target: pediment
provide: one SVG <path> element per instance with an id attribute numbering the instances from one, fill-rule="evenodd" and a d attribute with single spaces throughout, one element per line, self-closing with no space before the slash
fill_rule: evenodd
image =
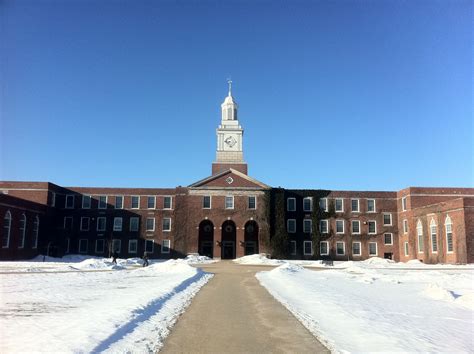
<path id="1" fill-rule="evenodd" d="M 238 171 L 231 168 L 227 170 L 214 175 L 213 175 L 189 185 L 189 188 L 228 188 L 233 189 L 237 188 L 244 189 L 269 189 L 269 186 L 261 182 Z"/>

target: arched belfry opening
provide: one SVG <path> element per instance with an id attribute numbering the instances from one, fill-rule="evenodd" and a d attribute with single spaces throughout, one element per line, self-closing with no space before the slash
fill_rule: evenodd
<path id="1" fill-rule="evenodd" d="M 244 231 L 245 231 L 244 235 L 244 239 L 245 255 L 259 254 L 259 248 L 258 235 L 259 229 L 258 224 L 254 220 L 250 220 L 245 224 Z"/>
<path id="2" fill-rule="evenodd" d="M 221 259 L 236 259 L 236 227 L 235 223 L 231 220 L 226 220 L 222 225 L 221 251 Z"/>
<path id="3" fill-rule="evenodd" d="M 214 232 L 214 226 L 212 222 L 208 220 L 203 220 L 199 225 L 199 233 L 198 246 L 199 254 L 203 256 L 207 256 L 213 259 L 213 254 Z"/>

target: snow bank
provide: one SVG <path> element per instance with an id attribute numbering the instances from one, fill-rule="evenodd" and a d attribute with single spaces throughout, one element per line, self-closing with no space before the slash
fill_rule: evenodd
<path id="1" fill-rule="evenodd" d="M 267 258 L 265 254 L 254 254 L 235 259 L 234 262 L 239 264 L 256 265 L 280 265 L 284 263 L 287 263 L 283 260 L 271 259 Z"/>
<path id="2" fill-rule="evenodd" d="M 194 255 L 187 255 L 187 257 L 182 260 L 188 264 L 209 264 L 217 262 L 218 261 L 206 256 Z"/>

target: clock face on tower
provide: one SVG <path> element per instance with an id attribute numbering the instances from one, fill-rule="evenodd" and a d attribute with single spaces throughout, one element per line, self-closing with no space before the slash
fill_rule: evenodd
<path id="1" fill-rule="evenodd" d="M 228 147 L 229 146 L 231 149 L 237 142 L 237 141 L 233 136 L 229 136 L 227 137 L 226 137 L 224 141 Z"/>

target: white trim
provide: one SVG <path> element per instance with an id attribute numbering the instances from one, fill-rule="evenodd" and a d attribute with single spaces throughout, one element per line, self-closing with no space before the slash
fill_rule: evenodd
<path id="1" fill-rule="evenodd" d="M 320 241 L 320 255 L 329 255 L 330 250 L 329 249 L 329 242 L 327 241 Z M 324 254 L 322 251 L 322 247 L 321 247 L 323 243 L 326 245 L 326 251 Z"/>
<path id="2" fill-rule="evenodd" d="M 156 209 L 156 196 L 147 196 L 147 208 L 148 210 L 152 210 Z M 150 202 L 150 198 L 153 198 L 151 199 L 153 202 L 153 206 L 151 207 L 149 206 Z"/>
<path id="3" fill-rule="evenodd" d="M 124 196 L 122 195 L 116 195 L 115 198 L 114 204 L 114 208 L 118 210 L 124 208 Z M 118 209 L 117 206 L 117 198 L 121 198 L 121 205 Z"/>
<path id="4" fill-rule="evenodd" d="M 130 217 L 129 220 L 129 231 L 132 232 L 138 232 L 139 230 L 139 222 L 140 218 L 138 217 Z M 133 230 L 132 227 L 132 219 L 137 220 L 137 224 L 136 222 L 137 227 L 136 230 Z"/>
<path id="5" fill-rule="evenodd" d="M 248 205 L 247 205 L 249 210 L 256 210 L 257 208 L 257 199 L 256 195 L 251 195 L 249 196 L 248 197 Z M 255 206 L 254 208 L 250 208 L 250 198 L 254 198 L 254 202 Z"/>
<path id="6" fill-rule="evenodd" d="M 313 198 L 311 197 L 304 197 L 303 200 L 303 211 L 306 212 L 312 212 L 313 210 Z M 308 200 L 309 200 L 310 206 L 309 210 L 305 209 L 305 201 Z"/>
<path id="7" fill-rule="evenodd" d="M 98 195 L 98 209 L 107 209 L 108 200 L 108 196 L 106 195 Z M 103 198 L 105 198 L 105 201 L 104 206 L 101 207 L 102 200 L 101 202 L 102 197 Z"/>
<path id="8" fill-rule="evenodd" d="M 80 222 L 80 231 L 89 231 L 90 229 L 90 217 L 81 217 Z M 83 220 L 88 220 L 87 223 L 87 228 L 83 228 Z"/>
<path id="9" fill-rule="evenodd" d="M 171 232 L 171 217 L 166 217 L 162 219 L 162 231 L 165 232 Z M 169 229 L 165 229 L 164 226 L 164 224 L 165 220 L 169 220 Z"/>
<path id="10" fill-rule="evenodd" d="M 92 196 L 90 195 L 82 195 L 82 206 L 81 204 L 82 209 L 91 209 L 92 201 Z M 87 197 L 89 200 L 89 204 L 88 206 L 84 206 L 84 202 L 86 199 Z"/>
<path id="11" fill-rule="evenodd" d="M 377 242 L 369 242 L 368 245 L 369 257 L 374 257 L 378 255 L 378 247 Z M 370 245 L 376 244 L 375 245 L 375 254 L 371 254 L 370 251 Z"/>
<path id="12" fill-rule="evenodd" d="M 303 218 L 303 233 L 310 234 L 312 234 L 312 219 L 305 218 L 304 220 Z M 305 223 L 308 222 L 309 222 L 309 232 L 305 231 Z"/>
<path id="13" fill-rule="evenodd" d="M 40 219 L 38 215 L 36 215 L 35 218 L 33 225 L 33 242 L 32 247 L 33 249 L 37 249 L 38 248 L 39 232 Z"/>
<path id="14" fill-rule="evenodd" d="M 401 198 L 402 207 L 402 211 L 407 211 L 407 196 L 405 196 Z"/>
<path id="15" fill-rule="evenodd" d="M 345 242 L 343 241 L 336 241 L 336 255 L 339 256 L 344 256 L 345 254 Z M 343 248 L 342 249 L 343 253 L 338 253 L 338 244 L 342 244 Z"/>
<path id="16" fill-rule="evenodd" d="M 71 216 L 65 216 L 63 220 L 63 228 L 64 230 L 68 230 L 72 231 L 73 229 L 73 217 Z M 70 226 L 71 224 L 71 228 L 70 229 L 66 229 L 66 220 L 69 219 L 71 220 Z"/>
<path id="17" fill-rule="evenodd" d="M 112 251 L 114 252 L 121 253 L 122 249 L 121 251 L 121 240 L 116 238 L 115 238 L 113 239 L 112 240 Z M 118 249 L 117 251 L 116 246 L 118 244 Z"/>
<path id="18" fill-rule="evenodd" d="M 161 253 L 165 254 L 169 254 L 171 249 L 171 241 L 168 239 L 164 239 L 162 243 Z M 169 245 L 165 246 L 165 242 L 169 243 L 167 244 Z M 167 248 L 167 249 L 165 252 L 165 248 Z"/>
<path id="19" fill-rule="evenodd" d="M 334 204 L 335 208 L 335 212 L 338 212 L 343 213 L 344 211 L 344 199 L 342 198 L 335 198 L 335 202 Z M 337 208 L 337 201 L 340 200 L 341 200 L 341 208 L 339 211 Z"/>
<path id="20" fill-rule="evenodd" d="M 155 230 L 155 217 L 147 217 L 145 221 L 145 231 L 148 232 L 154 232 Z M 148 228 L 148 220 L 153 220 L 153 228 L 151 229 Z"/>
<path id="21" fill-rule="evenodd" d="M 172 210 L 173 208 L 173 197 L 171 196 L 163 196 L 163 210 Z M 168 208 L 165 207 L 165 202 L 166 198 L 170 198 L 170 207 Z"/>
<path id="22" fill-rule="evenodd" d="M 377 224 L 376 220 L 369 220 L 367 221 L 368 233 L 370 235 L 376 235 L 377 233 Z M 370 232 L 370 223 L 374 223 L 375 226 L 374 231 L 375 232 Z"/>
<path id="23" fill-rule="evenodd" d="M 65 198 L 65 209 L 74 209 L 75 201 L 75 195 L 73 194 L 67 194 Z M 72 206 L 68 206 L 68 198 L 72 198 Z"/>
<path id="24" fill-rule="evenodd" d="M 232 195 L 226 195 L 225 198 L 225 204 L 224 206 L 226 210 L 233 210 L 234 208 L 234 196 Z M 227 207 L 227 204 L 228 198 L 231 198 L 232 202 L 232 206 L 231 207 Z"/>
<path id="25" fill-rule="evenodd" d="M 403 233 L 406 234 L 408 233 L 408 221 L 407 219 L 403 219 L 402 223 Z"/>
<path id="26" fill-rule="evenodd" d="M 420 219 L 418 219 L 416 227 L 417 243 L 418 253 L 424 253 L 424 247 L 423 230 L 423 226 Z"/>
<path id="27" fill-rule="evenodd" d="M 352 199 L 351 200 L 351 212 L 354 213 L 360 213 L 360 200 L 355 198 L 354 198 Z M 353 210 L 353 204 L 352 206 L 353 201 L 357 201 L 357 210 Z"/>
<path id="28" fill-rule="evenodd" d="M 376 213 L 376 199 L 370 198 L 368 198 L 367 201 L 367 213 Z M 373 201 L 374 205 L 374 210 L 372 211 L 370 211 L 368 205 L 369 207 L 369 200 L 372 201 Z"/>
<path id="29" fill-rule="evenodd" d="M 292 197 L 288 197 L 287 200 L 287 211 L 296 211 L 296 198 Z M 293 200 L 294 204 L 294 208 L 290 210 L 289 205 L 290 207 L 289 202 L 291 200 Z"/>
<path id="30" fill-rule="evenodd" d="M 52 192 L 52 196 L 51 207 L 55 207 L 56 205 L 56 193 L 54 192 Z"/>
<path id="31" fill-rule="evenodd" d="M 326 212 L 328 212 L 328 198 L 320 198 L 319 208 Z M 325 207 L 323 210 L 321 207 L 321 201 L 324 200 L 325 202 Z"/>
<path id="32" fill-rule="evenodd" d="M 88 239 L 79 239 L 78 248 L 78 253 L 83 254 L 87 253 L 88 251 Z M 81 251 L 81 244 L 82 244 L 85 243 L 85 251 Z"/>
<path id="33" fill-rule="evenodd" d="M 294 240 L 290 240 L 290 255 L 296 255 L 297 253 L 296 245 L 296 241 Z"/>
<path id="34" fill-rule="evenodd" d="M 452 221 L 449 215 L 447 215 L 446 219 L 445 217 L 445 222 L 446 248 L 446 253 L 449 254 L 453 254 L 454 252 L 454 241 L 453 232 Z M 451 239 L 452 249 L 450 252 L 449 249 L 448 234 L 452 235 L 451 236 Z M 448 232 L 448 224 L 450 227 L 451 232 Z"/>
<path id="35" fill-rule="evenodd" d="M 290 233 L 296 233 L 296 219 L 287 219 L 287 232 Z M 294 224 L 294 229 L 295 230 L 291 231 L 289 226 L 290 224 L 290 222 L 291 220 Z"/>
<path id="36" fill-rule="evenodd" d="M 393 222 L 392 221 L 392 214 L 390 213 L 383 213 L 383 226 L 392 226 Z M 390 218 L 390 223 L 388 224 L 385 223 L 385 217 L 387 214 Z"/>
<path id="37" fill-rule="evenodd" d="M 106 231 L 107 227 L 107 221 L 106 217 L 97 217 L 96 223 L 97 221 L 96 230 L 97 231 Z M 100 224 L 99 220 L 103 220 L 102 219 L 104 220 L 104 228 L 99 228 Z"/>
<path id="38" fill-rule="evenodd" d="M 204 195 L 202 201 L 202 209 L 212 209 L 212 196 L 210 195 Z M 205 207 L 204 205 L 204 201 L 207 196 L 209 199 L 209 207 Z"/>
<path id="39" fill-rule="evenodd" d="M 130 209 L 140 209 L 140 196 L 134 195 L 129 196 L 131 197 L 130 202 L 131 202 Z M 138 202 L 137 205 L 138 205 L 137 207 L 133 207 L 133 200 L 134 198 L 138 198 Z"/>
<path id="40" fill-rule="evenodd" d="M 303 254 L 306 255 L 313 255 L 314 253 L 312 243 L 312 241 L 304 241 L 303 244 Z M 309 243 L 311 247 L 311 253 L 307 253 L 306 250 L 306 245 Z"/>
<path id="41" fill-rule="evenodd" d="M 405 241 L 404 244 L 404 254 L 405 256 L 409 256 L 409 243 Z"/>
<path id="42" fill-rule="evenodd" d="M 329 220 L 327 219 L 324 219 L 320 220 L 320 222 L 319 229 L 320 233 L 324 234 L 328 234 L 329 232 Z M 322 223 L 325 223 L 326 225 L 326 230 L 324 233 L 322 230 L 322 226 L 321 228 Z"/>
<path id="43" fill-rule="evenodd" d="M 336 219 L 335 224 L 336 222 L 336 234 L 344 234 L 345 232 L 345 224 L 344 219 Z M 338 222 L 342 222 L 342 232 L 340 231 L 338 231 Z"/>
<path id="44" fill-rule="evenodd" d="M 96 239 L 95 246 L 95 253 L 98 254 L 104 253 L 105 249 L 105 240 L 103 239 Z M 100 252 L 98 249 L 98 245 L 100 241 L 102 244 L 102 249 Z"/>
<path id="45" fill-rule="evenodd" d="M 129 240 L 128 245 L 128 253 L 134 254 L 138 253 L 138 240 L 134 239 L 133 240 Z M 131 245 L 134 244 L 135 246 L 135 251 L 132 251 L 131 249 Z"/>
<path id="46" fill-rule="evenodd" d="M 393 233 L 385 233 L 383 234 L 384 240 L 384 245 L 393 245 Z M 386 243 L 385 237 L 386 235 L 390 235 L 390 239 L 391 241 L 390 243 Z"/>
<path id="47" fill-rule="evenodd" d="M 113 224 L 113 231 L 115 232 L 119 232 L 123 231 L 123 218 L 121 217 L 114 217 Z M 120 220 L 119 225 L 115 224 Z"/>
<path id="48" fill-rule="evenodd" d="M 361 227 L 360 220 L 351 220 L 351 233 L 356 235 L 360 235 L 361 233 Z M 358 225 L 358 232 L 354 232 L 354 223 L 357 223 Z"/>
<path id="49" fill-rule="evenodd" d="M 438 248 L 437 229 L 437 225 L 434 219 L 435 218 L 431 218 L 430 225 L 429 224 L 430 235 L 431 251 L 433 254 L 437 254 L 438 252 Z M 434 245 L 436 245 L 436 250 L 434 250 Z M 436 242 L 433 242 L 433 238 L 435 241 Z M 433 231 L 433 227 L 434 229 L 434 234 Z"/>
<path id="50" fill-rule="evenodd" d="M 361 246 L 361 242 L 359 241 L 355 241 L 353 242 L 352 243 L 352 254 L 353 256 L 357 256 L 357 257 L 361 256 L 362 251 Z M 354 253 L 354 244 L 358 244 L 359 246 L 359 253 Z"/>
<path id="51" fill-rule="evenodd" d="M 20 219 L 20 228 L 19 228 L 21 231 L 21 242 L 18 247 L 18 248 L 23 249 L 25 246 L 26 234 L 27 218 L 25 214 L 26 213 L 23 213 Z"/>

